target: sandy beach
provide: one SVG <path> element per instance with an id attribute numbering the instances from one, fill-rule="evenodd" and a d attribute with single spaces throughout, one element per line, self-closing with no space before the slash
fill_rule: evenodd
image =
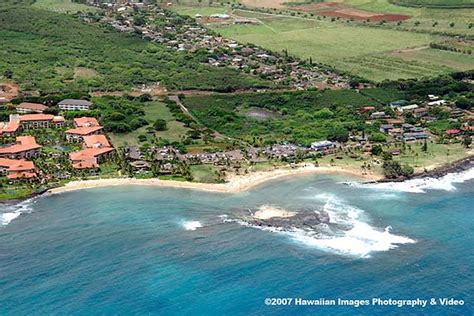
<path id="1" fill-rule="evenodd" d="M 330 166 L 321 166 L 317 167 L 308 164 L 299 166 L 294 168 L 282 168 L 269 171 L 254 172 L 244 175 L 233 175 L 228 177 L 226 183 L 214 184 L 216 183 L 203 183 L 154 179 L 144 179 L 122 178 L 87 180 L 76 181 L 68 182 L 65 186 L 52 189 L 47 192 L 54 194 L 69 191 L 99 187 L 109 186 L 130 185 L 157 186 L 163 187 L 186 188 L 213 192 L 232 193 L 236 193 L 247 190 L 264 182 L 282 177 L 302 175 L 303 174 L 342 174 L 363 179 L 367 181 L 378 180 L 382 178 L 380 175 L 368 174 L 363 174 L 359 171 Z"/>

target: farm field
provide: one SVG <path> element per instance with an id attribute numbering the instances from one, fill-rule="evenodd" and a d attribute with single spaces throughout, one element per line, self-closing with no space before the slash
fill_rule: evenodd
<path id="1" fill-rule="evenodd" d="M 320 20 L 289 17 L 281 17 L 262 14 L 252 13 L 253 18 L 259 15 L 260 25 L 210 25 L 210 27 L 224 36 L 243 42 L 253 43 L 277 51 L 288 50 L 289 53 L 304 59 L 309 59 L 331 65 L 337 68 L 378 82 L 387 79 L 412 78 L 418 78 L 430 75 L 436 75 L 455 70 L 463 70 L 470 66 L 453 64 L 447 66 L 443 60 L 428 62 L 418 59 L 406 64 L 406 59 L 402 59 L 386 54 L 393 51 L 419 47 L 426 47 L 432 42 L 438 40 L 438 36 L 428 34 L 342 24 Z M 235 13 L 239 15 L 242 11 L 236 10 Z"/>
<path id="2" fill-rule="evenodd" d="M 410 31 L 406 29 L 412 20 L 405 21 L 399 26 L 381 28 L 362 26 L 358 23 L 331 22 L 328 18 L 310 18 L 298 16 L 281 16 L 238 9 L 233 11 L 234 15 L 251 18 L 256 18 L 262 23 L 258 25 L 233 25 L 211 24 L 206 25 L 222 35 L 246 43 L 253 43 L 277 51 L 288 50 L 289 53 L 304 59 L 309 59 L 331 65 L 341 70 L 350 72 L 368 79 L 376 81 L 416 78 L 439 75 L 449 72 L 466 70 L 474 68 L 471 56 L 441 51 L 425 50 L 430 43 L 439 41 L 444 38 L 434 34 Z M 205 15 L 205 7 L 194 7 L 191 11 L 185 7 L 173 8 L 183 14 L 190 12 Z M 369 9 L 389 9 L 393 7 L 398 7 L 382 1 L 375 1 Z M 368 5 L 368 1 L 356 0 L 348 0 L 364 8 Z M 403 8 L 397 13 L 405 14 L 418 8 Z M 418 53 L 405 53 L 412 50 Z M 453 10 L 437 10 L 445 12 Z"/>
<path id="3" fill-rule="evenodd" d="M 474 69 L 474 58 L 472 55 L 464 54 L 448 51 L 440 50 L 436 49 L 426 48 L 427 49 L 418 50 L 395 52 L 391 53 L 391 55 L 409 61 L 413 61 L 424 62 L 428 61 L 436 65 L 441 65 L 448 68 L 458 70 L 466 70 Z"/>
<path id="4" fill-rule="evenodd" d="M 409 7 L 397 5 L 389 2 L 389 0 L 336 0 L 315 4 L 313 5 L 317 8 L 329 3 L 335 4 L 328 9 L 334 10 L 341 9 L 349 9 L 362 10 L 382 14 L 400 14 L 412 17 L 399 25 L 393 23 L 389 24 L 392 28 L 413 31 L 433 32 L 439 32 L 457 35 L 474 35 L 474 28 L 468 26 L 473 22 L 472 16 L 474 16 L 474 8 L 448 9 L 441 9 L 425 7 Z M 447 3 L 452 1 L 447 0 L 440 0 Z M 290 8 L 298 10 L 298 6 Z M 323 8 L 317 9 L 325 11 L 328 10 Z"/>

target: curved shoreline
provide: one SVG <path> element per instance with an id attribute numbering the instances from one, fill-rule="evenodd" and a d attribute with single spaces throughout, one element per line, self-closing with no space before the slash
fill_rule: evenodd
<path id="1" fill-rule="evenodd" d="M 368 175 L 364 175 L 359 171 L 337 167 L 317 167 L 310 165 L 305 165 L 297 168 L 289 169 L 278 169 L 270 171 L 252 172 L 246 175 L 235 175 L 228 178 L 228 182 L 224 183 L 202 183 L 181 181 L 153 179 L 120 178 L 73 181 L 68 183 L 64 186 L 51 189 L 46 193 L 55 194 L 83 189 L 87 189 L 108 186 L 136 185 L 164 187 L 193 189 L 212 192 L 227 193 L 236 193 L 244 191 L 268 181 L 287 176 L 310 174 L 343 174 L 368 180 L 374 181 L 381 180 L 382 176 L 372 174 Z"/>

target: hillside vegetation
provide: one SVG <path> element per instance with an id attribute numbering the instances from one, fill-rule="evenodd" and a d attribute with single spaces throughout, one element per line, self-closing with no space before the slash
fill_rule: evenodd
<path id="1" fill-rule="evenodd" d="M 33 8 L 24 4 L 11 6 L 14 0 L 10 0 L 0 6 L 0 23 L 2 27 L 2 34 L 0 38 L 0 76 L 20 83 L 23 90 L 36 90 L 42 93 L 50 93 L 70 91 L 113 90 L 127 90 L 136 85 L 153 82 L 161 82 L 169 89 L 196 89 L 225 91 L 253 87 L 267 87 L 272 84 L 259 78 L 228 68 L 215 68 L 200 64 L 192 54 L 170 51 L 161 45 L 148 42 L 135 35 L 127 35 L 93 24 L 86 24 L 69 15 Z M 83 74 L 87 70 L 88 76 L 76 76 L 78 67 Z"/>

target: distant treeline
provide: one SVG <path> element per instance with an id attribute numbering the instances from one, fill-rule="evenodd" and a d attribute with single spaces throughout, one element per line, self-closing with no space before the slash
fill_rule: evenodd
<path id="1" fill-rule="evenodd" d="M 470 55 L 472 54 L 472 50 L 468 48 L 464 49 L 458 48 L 453 46 L 445 45 L 447 44 L 434 43 L 430 43 L 430 47 L 434 49 L 444 50 L 447 51 L 457 52 Z"/>
<path id="2" fill-rule="evenodd" d="M 387 0 L 392 4 L 404 6 L 415 7 L 443 8 L 448 9 L 470 8 L 474 8 L 474 1 L 470 0 Z"/>
<path id="3" fill-rule="evenodd" d="M 470 92 L 474 91 L 474 86 L 466 80 L 474 80 L 474 70 L 464 72 L 456 72 L 448 75 L 444 75 L 434 78 L 420 80 L 414 79 L 403 79 L 395 81 L 390 81 L 382 82 L 378 87 L 385 88 L 393 88 L 402 92 L 410 99 L 425 98 L 429 94 L 445 95 Z"/>

